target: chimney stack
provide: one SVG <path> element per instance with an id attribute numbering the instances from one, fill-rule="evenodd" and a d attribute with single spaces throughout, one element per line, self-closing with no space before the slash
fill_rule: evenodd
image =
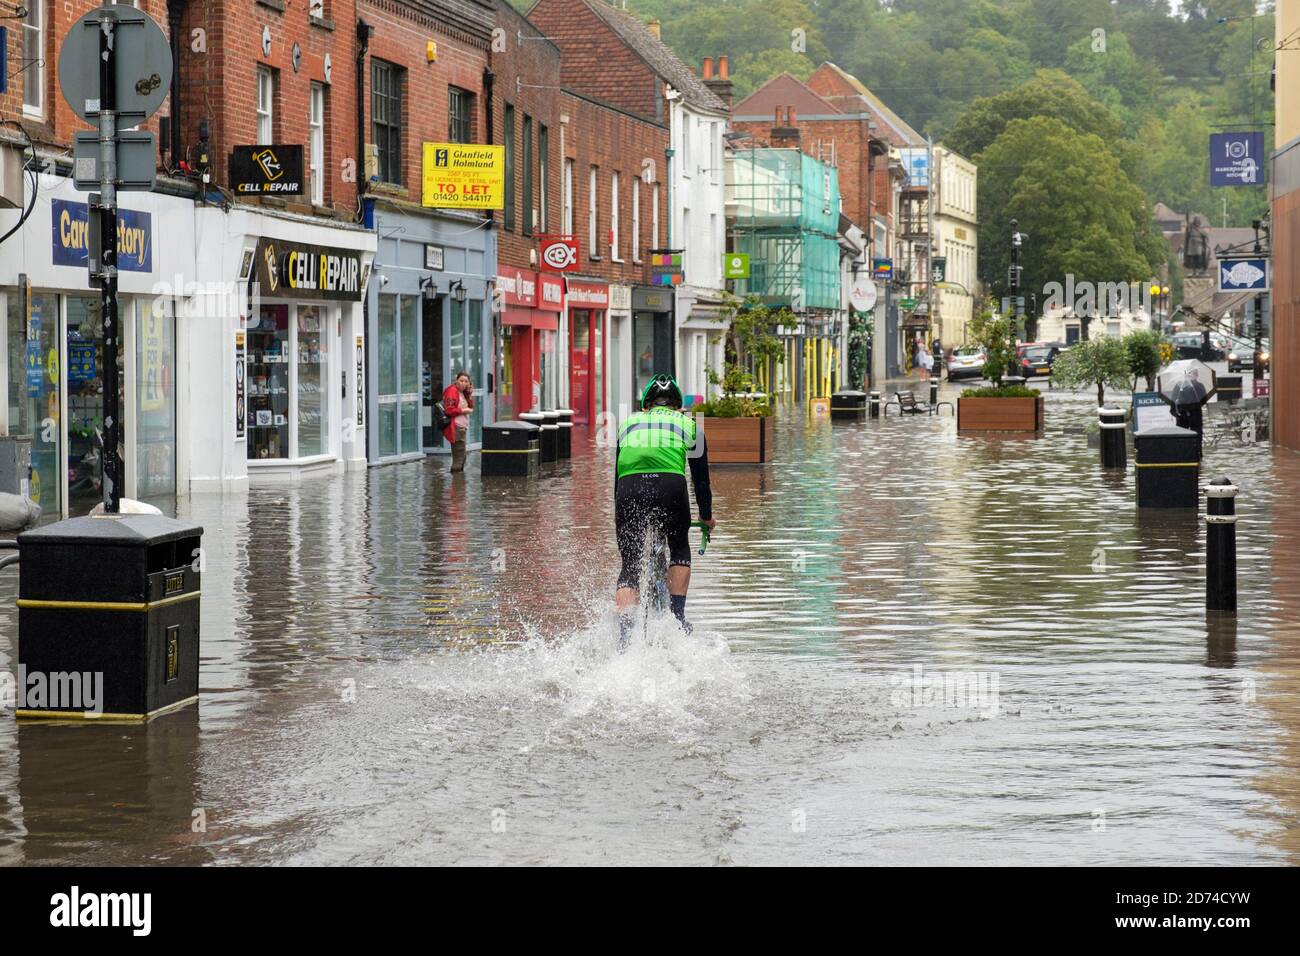
<path id="1" fill-rule="evenodd" d="M 703 61 L 703 72 L 702 81 L 713 93 L 729 107 L 733 104 L 733 85 L 728 76 L 728 61 L 726 56 L 718 56 L 716 60 L 716 73 L 715 71 L 715 57 L 705 57 Z"/>
<path id="2" fill-rule="evenodd" d="M 795 109 L 790 106 L 781 107 L 777 106 L 775 112 L 775 123 L 771 131 L 771 148 L 800 148 L 800 131 L 796 125 L 797 117 Z"/>
<path id="3" fill-rule="evenodd" d="M 661 39 L 661 22 L 657 19 L 649 21 L 647 25 L 650 32 L 656 39 Z"/>

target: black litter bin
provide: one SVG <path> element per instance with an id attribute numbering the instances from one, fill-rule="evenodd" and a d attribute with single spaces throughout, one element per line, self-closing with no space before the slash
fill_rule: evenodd
<path id="1" fill-rule="evenodd" d="M 539 426 L 533 421 L 513 421 L 507 420 L 484 426 L 480 460 L 482 476 L 505 477 L 531 477 L 537 475 L 539 455 Z"/>
<path id="2" fill-rule="evenodd" d="M 1192 430 L 1175 426 L 1163 426 L 1138 432 L 1134 437 L 1137 498 L 1137 507 L 1143 508 L 1197 509 L 1199 504 L 1199 463 L 1198 454 L 1199 436 Z"/>
<path id="3" fill-rule="evenodd" d="M 21 718 L 77 718 L 144 719 L 197 700 L 199 675 L 200 559 L 201 527 L 159 515 L 117 515 L 75 518 L 19 534 L 20 553 L 18 662 L 27 679 L 28 693 L 16 713 Z M 33 675 L 41 675 L 46 692 L 42 700 L 33 695 Z"/>
<path id="4" fill-rule="evenodd" d="M 558 456 L 559 430 L 560 416 L 558 410 L 546 410 L 540 413 L 543 417 L 540 436 L 540 460 L 544 463 L 556 461 Z"/>
<path id="5" fill-rule="evenodd" d="M 859 390 L 841 390 L 833 394 L 831 398 L 831 420 L 865 421 L 867 410 L 867 393 Z"/>
<path id="6" fill-rule="evenodd" d="M 559 426 L 557 452 L 557 457 L 561 459 L 571 458 L 572 452 L 572 442 L 574 409 L 563 408 L 557 410 L 559 414 Z"/>

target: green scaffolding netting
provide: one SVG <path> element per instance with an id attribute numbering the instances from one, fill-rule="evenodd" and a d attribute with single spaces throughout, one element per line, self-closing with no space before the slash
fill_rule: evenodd
<path id="1" fill-rule="evenodd" d="M 739 150 L 734 156 L 732 197 L 735 211 L 733 227 L 734 250 L 750 256 L 750 278 L 737 282 L 737 294 L 758 297 L 765 302 L 801 308 L 834 309 L 839 307 L 839 251 L 836 239 L 840 210 L 837 169 L 793 149 L 764 149 Z"/>

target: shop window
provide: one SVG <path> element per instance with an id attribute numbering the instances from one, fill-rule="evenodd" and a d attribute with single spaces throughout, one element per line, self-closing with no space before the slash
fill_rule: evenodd
<path id="1" fill-rule="evenodd" d="M 329 451 L 327 401 L 328 337 L 321 306 L 298 306 L 297 313 L 297 389 L 298 456 L 305 457 L 324 454 Z"/>
<path id="2" fill-rule="evenodd" d="M 473 94 L 466 90 L 453 86 L 449 86 L 449 143 L 473 143 L 472 130 Z"/>
<path id="3" fill-rule="evenodd" d="M 372 138 L 378 154 L 378 174 L 381 181 L 397 185 L 402 184 L 402 69 L 390 63 L 376 59 L 372 61 Z"/>
<path id="4" fill-rule="evenodd" d="M 248 346 L 247 369 L 248 395 L 248 456 L 250 460 L 280 459 L 289 457 L 289 326 L 287 305 L 263 305 L 255 320 L 251 320 L 247 330 Z"/>
<path id="5" fill-rule="evenodd" d="M 15 290 L 7 295 L 8 434 L 31 436 L 32 472 L 28 494 L 42 509 L 45 517 L 57 519 L 61 515 L 63 485 L 60 462 L 61 409 L 59 396 L 58 367 L 59 304 L 57 296 L 37 293 L 31 296 L 30 319 L 22 313 L 20 295 Z"/>
<path id="6" fill-rule="evenodd" d="M 515 111 L 513 106 L 507 103 L 504 107 L 504 185 L 505 189 L 504 204 L 504 228 L 508 231 L 514 231 L 516 217 L 515 196 Z"/>
<path id="7" fill-rule="evenodd" d="M 93 296 L 67 296 L 65 302 L 66 328 L 66 363 L 67 425 L 68 511 L 70 515 L 86 514 L 103 499 L 103 432 L 104 428 L 103 333 L 102 308 L 100 298 Z M 123 364 L 124 356 L 119 348 L 118 356 L 119 408 L 124 408 L 122 389 L 124 383 Z M 119 429 L 119 444 L 125 441 L 125 434 Z"/>
<path id="8" fill-rule="evenodd" d="M 174 495 L 176 491 L 176 452 L 175 321 L 164 299 L 153 299 L 150 304 L 141 303 L 137 313 L 135 337 L 135 497 L 141 499 Z"/>

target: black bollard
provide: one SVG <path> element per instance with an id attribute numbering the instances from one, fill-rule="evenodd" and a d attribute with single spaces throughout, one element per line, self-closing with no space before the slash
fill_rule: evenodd
<path id="1" fill-rule="evenodd" d="M 1098 409 L 1100 428 L 1100 440 L 1101 464 L 1103 468 L 1114 468 L 1127 469 L 1127 458 L 1125 413 L 1123 409 L 1112 407 L 1103 407 Z"/>
<path id="2" fill-rule="evenodd" d="M 1207 535 L 1206 554 L 1206 609 L 1236 613 L 1237 607 L 1235 514 L 1235 496 L 1238 490 L 1227 478 L 1209 482 L 1206 488 L 1207 503 L 1206 512 Z"/>
<path id="3" fill-rule="evenodd" d="M 938 382 L 936 378 L 932 377 L 929 383 L 929 404 L 933 409 L 937 404 L 937 398 Z"/>
<path id="4" fill-rule="evenodd" d="M 869 403 L 870 411 L 870 417 L 874 419 L 880 417 L 881 409 L 881 399 L 880 392 L 874 390 L 870 392 L 870 399 Z"/>

